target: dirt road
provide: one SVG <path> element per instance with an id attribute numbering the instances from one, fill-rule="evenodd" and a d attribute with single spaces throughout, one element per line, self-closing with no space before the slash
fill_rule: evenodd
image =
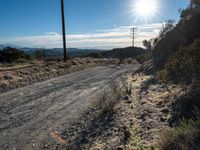
<path id="1" fill-rule="evenodd" d="M 132 72 L 138 69 L 139 65 L 128 65 L 124 66 L 108 66 L 96 67 L 96 68 L 70 74 L 22 88 L 11 91 L 6 93 L 0 94 L 0 149 L 2 150 L 9 149 L 14 150 L 32 149 L 36 149 L 38 143 L 42 140 L 48 137 L 49 133 L 53 131 L 59 131 L 70 126 L 72 123 L 76 122 L 80 115 L 86 111 L 89 108 L 92 101 L 95 101 L 95 96 L 107 85 L 113 80 L 126 72 Z"/>

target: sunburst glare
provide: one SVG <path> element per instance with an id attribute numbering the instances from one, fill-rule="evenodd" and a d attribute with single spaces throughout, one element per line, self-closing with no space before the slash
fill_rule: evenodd
<path id="1" fill-rule="evenodd" d="M 159 6 L 158 0 L 135 0 L 132 5 L 132 11 L 136 17 L 137 20 L 140 20 L 147 21 L 156 16 L 158 12 Z"/>

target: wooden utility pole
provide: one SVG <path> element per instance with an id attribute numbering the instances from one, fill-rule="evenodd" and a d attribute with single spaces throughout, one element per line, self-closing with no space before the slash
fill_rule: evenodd
<path id="1" fill-rule="evenodd" d="M 135 30 L 138 28 L 131 28 L 132 41 L 132 46 L 135 47 Z"/>
<path id="2" fill-rule="evenodd" d="M 64 59 L 63 57 L 64 61 L 67 61 L 67 52 L 66 43 L 66 39 L 65 24 L 65 20 L 64 5 L 64 0 L 61 0 L 61 9 L 62 23 L 62 27 L 63 41 L 63 48 L 64 54 L 63 52 L 64 55 Z"/>

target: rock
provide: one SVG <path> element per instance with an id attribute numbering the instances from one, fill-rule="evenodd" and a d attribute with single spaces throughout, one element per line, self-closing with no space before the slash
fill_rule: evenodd
<path id="1" fill-rule="evenodd" d="M 160 111 L 165 114 L 169 114 L 169 112 L 170 112 L 168 108 L 164 108 Z"/>
<path id="2" fill-rule="evenodd" d="M 168 119 L 166 117 L 162 116 L 161 115 L 160 120 L 162 122 L 164 122 Z"/>
<path id="3" fill-rule="evenodd" d="M 126 129 L 124 132 L 124 141 L 129 141 L 131 137 L 131 132 L 130 131 Z"/>
<path id="4" fill-rule="evenodd" d="M 4 77 L 3 75 L 3 79 L 6 80 L 11 80 L 13 78 L 10 76 L 5 75 Z"/>
<path id="5" fill-rule="evenodd" d="M 130 126 L 131 128 L 134 124 L 132 121 L 130 124 Z"/>
<path id="6" fill-rule="evenodd" d="M 128 100 L 130 99 L 129 96 L 125 96 L 124 99 L 125 100 L 129 101 Z"/>
<path id="7" fill-rule="evenodd" d="M 130 104 L 132 103 L 132 100 L 128 100 L 127 103 Z"/>
<path id="8" fill-rule="evenodd" d="M 115 149 L 118 150 L 123 150 L 125 149 L 121 146 L 119 146 Z"/>
<path id="9" fill-rule="evenodd" d="M 133 109 L 134 109 L 133 105 L 132 104 L 130 108 Z"/>
<path id="10" fill-rule="evenodd" d="M 145 105 L 147 102 L 144 100 L 143 99 L 140 103 L 142 104 L 140 105 Z"/>
<path id="11" fill-rule="evenodd" d="M 162 106 L 163 105 L 163 101 L 159 101 L 157 104 L 157 106 Z"/>
<path id="12" fill-rule="evenodd" d="M 131 119 L 128 120 L 133 123 L 134 121 L 135 120 L 131 118 Z"/>

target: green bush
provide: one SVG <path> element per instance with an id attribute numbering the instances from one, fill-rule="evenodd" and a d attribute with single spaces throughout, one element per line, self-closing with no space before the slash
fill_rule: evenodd
<path id="1" fill-rule="evenodd" d="M 179 97 L 175 100 L 174 101 L 171 107 L 171 117 L 168 121 L 172 128 L 164 133 L 161 137 L 158 143 L 159 147 L 160 150 L 199 150 L 200 146 L 200 86 L 198 85 L 193 85 L 192 87 L 191 85 L 187 92 Z"/>
<path id="2" fill-rule="evenodd" d="M 19 49 L 7 47 L 7 48 L 2 49 L 4 50 L 0 50 L 0 62 L 3 63 L 11 63 L 15 61 L 20 59 L 24 59 L 29 60 L 30 58 L 30 56 L 26 54 L 22 51 L 19 50 Z"/>
<path id="3" fill-rule="evenodd" d="M 142 64 L 143 63 L 148 61 L 152 59 L 152 51 L 147 52 L 149 53 L 142 54 L 137 56 L 136 59 L 138 62 Z"/>
<path id="4" fill-rule="evenodd" d="M 200 80 L 200 39 L 198 39 L 192 44 L 185 47 L 181 47 L 168 61 L 164 69 L 157 73 L 157 79 L 162 82 L 167 82 L 171 81 L 175 83 L 190 83 L 195 80 L 198 81 Z"/>
<path id="5" fill-rule="evenodd" d="M 192 120 L 183 120 L 178 127 L 175 127 L 164 133 L 161 137 L 158 143 L 158 146 L 160 150 L 198 150 L 200 147 L 200 119 L 196 120 Z"/>
<path id="6" fill-rule="evenodd" d="M 198 113 L 196 113 L 200 111 L 200 89 L 199 85 L 196 85 L 196 88 L 195 86 L 191 86 L 189 90 L 184 94 L 177 98 L 174 102 L 172 106 L 172 115 L 170 124 L 173 125 L 178 125 L 181 120 L 185 119 L 189 119 L 194 118 L 192 119 L 198 118 L 199 114 Z"/>

